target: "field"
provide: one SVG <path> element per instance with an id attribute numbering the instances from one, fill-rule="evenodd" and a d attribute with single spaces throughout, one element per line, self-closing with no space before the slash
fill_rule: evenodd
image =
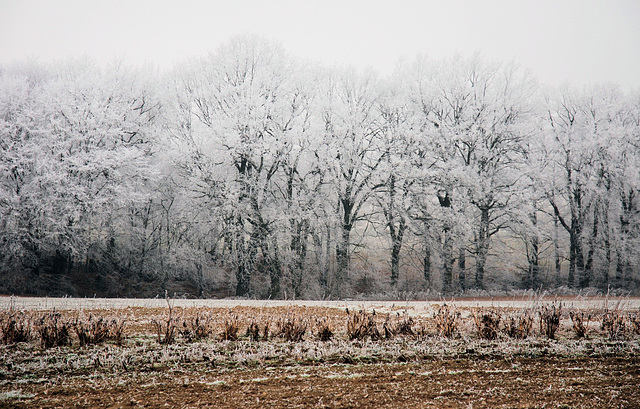
<path id="1" fill-rule="evenodd" d="M 508 408 L 517 407 L 580 408 L 640 407 L 640 301 L 636 299 L 498 300 L 472 300 L 441 302 L 294 302 L 276 301 L 39 299 L 0 297 L 0 407 L 249 407 L 345 407 L 419 407 Z"/>

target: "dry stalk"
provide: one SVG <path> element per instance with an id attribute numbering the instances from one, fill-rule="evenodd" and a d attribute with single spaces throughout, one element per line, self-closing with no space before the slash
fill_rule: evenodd
<path id="1" fill-rule="evenodd" d="M 176 324 L 177 318 L 173 316 L 173 306 L 165 290 L 165 299 L 167 303 L 168 307 L 168 317 L 164 323 L 156 320 L 152 320 L 152 323 L 156 329 L 158 343 L 167 345 L 173 343 L 175 339 Z"/>

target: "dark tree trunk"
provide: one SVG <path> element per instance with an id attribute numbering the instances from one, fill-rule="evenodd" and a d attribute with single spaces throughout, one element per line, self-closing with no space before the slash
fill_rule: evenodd
<path id="1" fill-rule="evenodd" d="M 445 219 L 443 226 L 443 246 L 442 251 L 443 271 L 443 275 L 442 279 L 443 283 L 443 293 L 450 293 L 452 290 L 452 281 L 453 259 L 453 240 L 451 232 L 451 221 Z M 451 208 L 451 201 L 448 192 L 438 192 L 438 199 L 441 207 L 446 208 Z"/>
<path id="2" fill-rule="evenodd" d="M 335 297 L 341 298 L 344 294 L 346 281 L 347 281 L 349 268 L 349 256 L 350 236 L 352 225 L 344 222 L 341 227 L 341 234 L 338 242 L 336 245 L 336 256 L 337 268 L 335 280 L 335 289 L 334 293 Z"/>
<path id="3" fill-rule="evenodd" d="M 527 255 L 529 264 L 528 269 L 527 276 L 525 280 L 525 288 L 534 289 L 538 286 L 540 281 L 539 276 L 540 267 L 539 262 L 540 251 L 539 246 L 539 239 L 537 233 L 534 232 L 533 236 L 529 240 L 527 251 Z M 537 228 L 538 222 L 535 210 L 530 216 L 531 221 L 534 228 Z"/>
<path id="4" fill-rule="evenodd" d="M 466 291 L 466 247 L 460 247 L 459 250 L 458 267 L 459 265 L 459 283 L 461 291 Z"/>
<path id="5" fill-rule="evenodd" d="M 561 262 L 559 246 L 558 216 L 555 213 L 553 218 L 554 224 L 554 257 L 555 275 L 556 273 L 555 280 L 555 285 L 559 285 L 561 281 L 560 276 L 561 278 Z"/>
<path id="6" fill-rule="evenodd" d="M 292 268 L 292 283 L 295 297 L 299 299 L 302 295 L 302 282 L 304 271 L 304 265 L 307 253 L 307 236 L 308 230 L 306 221 L 297 222 L 292 221 L 293 234 L 291 240 L 290 248 L 294 258 Z"/>
<path id="7" fill-rule="evenodd" d="M 451 228 L 447 225 L 445 225 L 444 229 L 444 238 L 442 254 L 443 256 L 443 293 L 450 293 L 452 290 L 452 281 L 453 259 L 453 241 L 451 235 Z"/>
<path id="8" fill-rule="evenodd" d="M 400 218 L 399 224 L 396 230 L 391 222 L 390 227 L 392 240 L 391 263 L 391 286 L 396 288 L 399 276 L 400 256 L 401 247 L 402 248 L 404 232 L 406 228 L 406 223 L 404 218 Z"/>
<path id="9" fill-rule="evenodd" d="M 580 279 L 580 287 L 583 288 L 589 287 L 593 279 L 594 257 L 596 245 L 596 240 L 598 235 L 599 221 L 599 210 L 597 205 L 594 209 L 593 219 L 593 223 L 591 235 L 589 241 L 589 250 L 588 250 L 586 262 L 583 273 Z"/>
<path id="10" fill-rule="evenodd" d="M 478 289 L 484 289 L 484 281 L 486 262 L 488 253 L 490 236 L 489 233 L 489 223 L 490 221 L 488 208 L 482 207 L 480 210 L 480 223 L 477 242 L 476 253 L 476 264 L 475 287 Z"/>
<path id="11" fill-rule="evenodd" d="M 423 256 L 423 274 L 426 288 L 431 288 L 431 248 L 428 242 L 425 245 Z"/>

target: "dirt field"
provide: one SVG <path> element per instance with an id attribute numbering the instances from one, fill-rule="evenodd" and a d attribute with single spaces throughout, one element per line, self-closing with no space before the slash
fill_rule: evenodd
<path id="1" fill-rule="evenodd" d="M 120 344 L 109 340 L 81 347 L 73 330 L 69 345 L 46 348 L 35 335 L 31 341 L 0 345 L 0 407 L 106 407 L 214 407 L 218 408 L 309 407 L 331 408 L 406 407 L 471 408 L 640 408 L 640 336 L 633 325 L 639 311 L 630 304 L 615 303 L 623 328 L 614 338 L 602 325 L 606 313 L 601 302 L 584 311 L 564 306 L 555 340 L 545 336 L 538 315 L 529 336 L 517 339 L 507 335 L 504 322 L 533 306 L 495 308 L 502 321 L 495 339 L 483 339 L 473 318 L 486 309 L 461 305 L 455 307 L 456 331 L 450 337 L 440 334 L 440 305 L 375 304 L 366 306 L 381 336 L 352 339 L 348 324 L 359 308 L 352 304 L 331 307 L 288 305 L 193 307 L 172 306 L 171 320 L 166 306 L 127 307 L 114 305 L 82 311 L 68 299 L 59 320 L 74 324 L 99 317 L 109 320 L 125 320 L 126 337 Z M 193 341 L 179 331 L 196 317 L 207 318 L 207 337 Z M 305 325 L 301 341 L 288 341 L 279 332 L 286 322 Z M 569 313 L 587 312 L 586 337 L 578 339 Z M 176 324 L 176 336 L 172 343 L 160 344 L 157 329 L 170 321 Z M 270 327 L 268 338 L 251 338 L 247 330 L 250 324 Z M 34 325 L 48 312 L 32 309 L 18 315 Z M 231 322 L 237 324 L 237 339 L 221 339 Z M 330 328 L 334 334 L 329 341 L 319 340 L 320 328 Z M 400 333 L 401 323 L 410 323 L 411 335 Z M 384 336 L 384 328 L 395 328 L 391 335 Z"/>

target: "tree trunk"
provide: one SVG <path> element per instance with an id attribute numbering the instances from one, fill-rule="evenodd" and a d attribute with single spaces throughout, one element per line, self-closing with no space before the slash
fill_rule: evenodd
<path id="1" fill-rule="evenodd" d="M 539 246 L 539 240 L 536 230 L 533 235 L 529 240 L 527 254 L 529 264 L 527 277 L 525 281 L 525 287 L 529 289 L 536 289 L 540 282 L 539 275 L 539 269 L 540 271 L 539 262 L 540 253 Z M 531 222 L 535 229 L 538 224 L 537 214 L 535 211 L 530 215 Z"/>
<path id="2" fill-rule="evenodd" d="M 344 287 L 348 277 L 349 265 L 349 256 L 350 234 L 352 227 L 350 224 L 342 224 L 341 229 L 341 234 L 336 245 L 336 256 L 337 268 L 335 280 L 335 285 L 334 296 L 341 299 L 345 291 Z"/>
<path id="3" fill-rule="evenodd" d="M 450 293 L 452 290 L 452 281 L 453 259 L 453 241 L 451 235 L 451 229 L 447 222 L 444 227 L 444 238 L 442 254 L 443 258 L 443 293 Z"/>
<path id="4" fill-rule="evenodd" d="M 293 233 L 291 240 L 290 248 L 294 258 L 291 269 L 292 273 L 292 283 L 295 297 L 299 299 L 302 295 L 302 282 L 304 271 L 304 264 L 307 253 L 307 223 L 304 221 L 299 222 L 291 221 Z"/>
<path id="5" fill-rule="evenodd" d="M 428 242 L 425 242 L 425 245 L 423 257 L 423 275 L 425 282 L 425 288 L 431 288 L 431 248 Z"/>
<path id="6" fill-rule="evenodd" d="M 459 283 L 461 291 L 465 292 L 466 288 L 466 247 L 460 247 L 459 250 L 458 267 L 459 265 Z"/>
<path id="7" fill-rule="evenodd" d="M 400 254 L 401 248 L 402 248 L 404 232 L 406 228 L 406 224 L 405 220 L 402 216 L 396 231 L 391 222 L 390 229 L 392 241 L 391 262 L 391 286 L 395 288 L 397 284 L 399 276 Z"/>
<path id="8" fill-rule="evenodd" d="M 580 279 L 580 287 L 583 288 L 589 287 L 592 281 L 593 277 L 594 255 L 595 254 L 596 240 L 598 235 L 599 219 L 599 209 L 598 206 L 594 206 L 593 223 L 591 235 L 589 241 L 589 248 L 586 261 L 585 267 L 582 275 Z"/>
<path id="9" fill-rule="evenodd" d="M 478 237 L 476 249 L 476 266 L 475 287 L 478 289 L 484 289 L 484 279 L 486 262 L 488 253 L 490 236 L 489 235 L 489 224 L 490 220 L 489 215 L 489 209 L 484 207 L 480 209 L 480 224 L 478 233 Z"/>
<path id="10" fill-rule="evenodd" d="M 453 240 L 451 232 L 450 220 L 445 220 L 443 224 L 443 231 L 444 239 L 442 251 L 443 271 L 443 293 L 449 293 L 452 291 L 452 280 L 453 258 Z M 441 207 L 447 208 L 451 208 L 451 201 L 448 192 L 438 192 L 438 199 Z M 449 216 L 445 212 L 445 217 Z"/>
<path id="11" fill-rule="evenodd" d="M 561 263 L 559 247 L 559 236 L 558 221 L 558 217 L 555 213 L 553 218 L 554 224 L 554 260 L 555 270 L 556 276 L 555 283 L 557 286 L 561 282 L 560 278 L 561 276 Z"/>

